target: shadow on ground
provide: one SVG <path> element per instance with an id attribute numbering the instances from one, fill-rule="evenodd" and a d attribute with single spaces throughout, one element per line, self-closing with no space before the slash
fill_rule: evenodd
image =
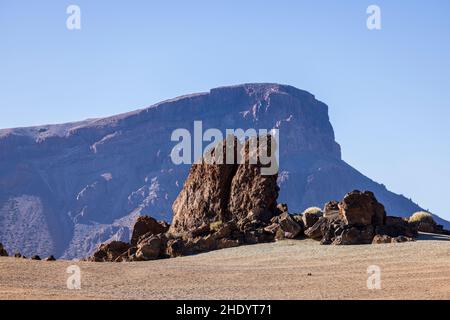
<path id="1" fill-rule="evenodd" d="M 417 240 L 425 240 L 446 241 L 450 241 L 450 236 L 446 235 L 437 234 L 425 233 L 420 232 L 418 237 Z"/>

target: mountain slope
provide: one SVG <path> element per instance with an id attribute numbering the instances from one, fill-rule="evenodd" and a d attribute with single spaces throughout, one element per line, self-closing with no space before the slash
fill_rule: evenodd
<path id="1" fill-rule="evenodd" d="M 170 221 L 172 215 L 171 206 L 187 176 L 189 165 L 174 165 L 169 155 L 176 142 L 171 141 L 171 131 L 183 127 L 193 132 L 194 121 L 203 120 L 203 131 L 209 128 L 227 129 L 280 128 L 280 173 L 279 182 L 281 189 L 279 201 L 288 203 L 291 210 L 298 211 L 312 205 L 322 206 L 326 201 L 342 198 L 345 193 L 353 189 L 370 189 L 385 204 L 389 214 L 407 216 L 421 208 L 403 197 L 390 192 L 381 185 L 369 179 L 341 160 L 340 147 L 335 141 L 333 129 L 328 119 L 328 107 L 309 93 L 290 86 L 271 84 L 248 84 L 236 86 L 217 88 L 207 93 L 193 94 L 162 102 L 144 109 L 103 119 L 93 119 L 75 123 L 0 130 L 0 240 L 10 252 L 20 251 L 26 254 L 53 254 L 67 258 L 86 256 L 100 243 L 112 238 L 129 240 L 131 225 L 137 215 L 146 214 Z"/>

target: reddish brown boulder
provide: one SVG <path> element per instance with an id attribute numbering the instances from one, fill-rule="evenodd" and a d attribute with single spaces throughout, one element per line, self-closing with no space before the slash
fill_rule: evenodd
<path id="1" fill-rule="evenodd" d="M 217 243 L 217 249 L 221 249 L 235 247 L 239 246 L 240 244 L 238 240 L 226 239 L 219 239 Z"/>
<path id="2" fill-rule="evenodd" d="M 270 145 L 271 139 L 253 138 L 246 142 L 242 148 L 235 137 L 230 136 L 209 153 L 215 155 L 215 150 L 222 150 L 221 157 L 203 159 L 201 164 L 194 164 L 191 169 L 183 188 L 173 205 L 174 216 L 169 232 L 172 236 L 177 237 L 193 238 L 197 235 L 207 236 L 207 226 L 220 221 L 224 223 L 231 221 L 245 225 L 240 222 L 245 220 L 266 223 L 274 216 L 276 209 L 276 200 L 278 196 L 277 174 L 269 175 L 262 175 L 262 169 L 267 167 L 258 161 L 250 163 L 256 153 L 268 150 L 268 154 L 271 155 Z M 228 155 L 233 153 L 234 163 L 224 164 Z M 256 142 L 257 152 L 248 147 Z M 242 161 L 237 163 L 239 148 Z"/>
<path id="3" fill-rule="evenodd" d="M 372 244 L 379 244 L 388 243 L 392 243 L 392 237 L 391 237 L 387 235 L 382 235 L 378 234 L 376 235 L 375 235 L 372 241 Z"/>
<path id="4" fill-rule="evenodd" d="M 306 236 L 319 241 L 323 244 L 348 245 L 359 244 L 382 243 L 400 242 L 409 241 L 417 235 L 417 231 L 413 225 L 403 218 L 386 216 L 384 206 L 376 200 L 375 196 L 370 192 L 353 191 L 347 194 L 339 204 L 333 201 L 327 203 L 324 210 L 326 214 L 321 218 L 311 227 L 304 232 Z M 339 215 L 335 214 L 337 206 L 339 209 Z"/>
<path id="5" fill-rule="evenodd" d="M 302 213 L 302 217 L 304 228 L 307 229 L 313 226 L 323 215 L 322 211 L 318 208 L 313 207 L 307 209 Z"/>
<path id="6" fill-rule="evenodd" d="M 184 241 L 180 239 L 169 239 L 167 243 L 165 250 L 165 255 L 169 257 L 177 257 L 181 256 L 186 255 L 186 250 Z"/>
<path id="7" fill-rule="evenodd" d="M 151 217 L 147 216 L 139 216 L 134 226 L 132 235 L 131 240 L 131 245 L 135 246 L 138 242 L 141 237 L 145 235 L 147 237 L 149 236 L 167 232 L 169 228 L 169 226 L 166 222 L 162 221 L 158 221 Z"/>
<path id="8" fill-rule="evenodd" d="M 371 225 L 366 226 L 358 226 L 346 227 L 345 226 L 341 233 L 337 233 L 335 238 L 332 243 L 336 245 L 345 245 L 366 244 L 371 244 L 375 235 L 374 227 Z"/>
<path id="9" fill-rule="evenodd" d="M 154 260 L 160 258 L 164 250 L 167 240 L 163 234 L 159 234 L 157 235 L 152 235 L 140 241 L 137 245 L 137 249 L 135 253 L 135 260 L 140 261 Z"/>
<path id="10" fill-rule="evenodd" d="M 120 256 L 128 250 L 131 246 L 131 244 L 120 241 L 112 241 L 105 244 L 100 245 L 98 249 L 94 253 L 91 257 L 88 258 L 88 261 L 99 262 L 114 262 Z"/>
<path id="11" fill-rule="evenodd" d="M 173 204 L 173 219 L 169 232 L 174 235 L 182 235 L 193 231 L 218 220 L 225 221 L 229 221 L 228 208 L 227 210 L 230 194 L 231 182 L 236 172 L 237 168 L 237 164 L 226 164 L 227 146 L 227 142 L 223 141 L 221 146 L 223 151 L 222 157 L 218 156 L 213 160 L 208 162 L 203 159 L 201 164 L 193 164 L 190 170 L 189 175 L 184 184 L 183 188 Z M 228 150 L 234 150 L 234 145 L 228 144 Z M 235 138 L 234 143 L 238 144 Z"/>
<path id="12" fill-rule="evenodd" d="M 345 195 L 344 199 L 339 204 L 340 218 L 348 225 L 372 225 L 376 226 L 385 224 L 385 219 L 386 215 L 384 207 L 381 203 L 379 203 L 372 192 L 368 191 L 362 192 L 355 190 Z"/>
<path id="13" fill-rule="evenodd" d="M 310 228 L 306 229 L 304 233 L 306 236 L 315 240 L 321 240 L 325 235 L 330 228 L 330 220 L 324 217 L 322 217 L 312 226 Z"/>
<path id="14" fill-rule="evenodd" d="M 295 221 L 289 213 L 286 212 L 281 214 L 278 218 L 278 222 L 279 228 L 283 234 L 282 233 L 282 238 L 291 239 L 293 239 L 297 237 L 303 230 L 301 225 Z M 278 239 L 280 239 L 280 235 L 278 233 Z"/>
<path id="15" fill-rule="evenodd" d="M 8 251 L 7 253 L 6 249 L 4 249 L 3 244 L 0 243 L 0 256 L 8 256 Z"/>
<path id="16" fill-rule="evenodd" d="M 274 166 L 276 166 L 276 160 L 272 151 L 271 144 L 276 141 L 270 136 L 253 138 L 246 142 L 242 148 L 241 155 L 244 162 L 239 165 L 231 183 L 230 197 L 228 207 L 231 217 L 238 220 L 246 218 L 249 212 L 256 210 L 267 212 L 263 221 L 267 222 L 273 216 L 276 209 L 279 188 L 277 184 L 278 173 L 270 175 L 262 175 L 261 170 L 266 166 L 261 164 L 257 154 L 265 153 L 272 156 L 271 160 Z M 255 164 L 251 163 L 252 159 L 258 160 Z M 257 145 L 257 148 L 251 148 L 252 145 Z"/>

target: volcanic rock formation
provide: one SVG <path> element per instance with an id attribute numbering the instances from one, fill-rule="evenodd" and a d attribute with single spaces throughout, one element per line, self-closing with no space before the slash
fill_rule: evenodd
<path id="1" fill-rule="evenodd" d="M 321 206 L 330 199 L 341 199 L 347 191 L 356 189 L 373 191 L 391 215 L 408 216 L 422 208 L 405 198 L 390 192 L 382 185 L 372 181 L 341 160 L 340 146 L 335 142 L 333 130 L 328 117 L 328 107 L 309 93 L 290 86 L 274 84 L 247 84 L 213 89 L 209 92 L 190 95 L 168 100 L 140 110 L 107 118 L 65 124 L 0 130 L 0 241 L 8 251 L 22 253 L 28 256 L 35 254 L 67 258 L 82 257 L 92 253 L 102 243 L 113 240 L 129 241 L 134 223 L 139 215 L 150 215 L 158 220 L 172 221 L 172 204 L 177 197 L 189 173 L 190 165 L 175 165 L 169 156 L 176 142 L 171 142 L 171 134 L 175 129 L 186 128 L 192 133 L 194 121 L 202 121 L 203 131 L 215 127 L 225 133 L 225 129 L 280 129 L 280 169 L 277 182 L 280 188 L 279 202 L 288 203 L 292 212 L 300 212 L 310 206 Z M 233 212 L 241 207 L 243 216 L 247 210 L 244 199 L 234 196 L 231 204 Z M 215 212 L 224 207 L 222 203 L 212 203 Z M 237 183 L 229 192 L 241 188 Z M 449 225 L 435 217 L 439 224 Z M 222 196 L 210 194 L 214 199 Z"/>

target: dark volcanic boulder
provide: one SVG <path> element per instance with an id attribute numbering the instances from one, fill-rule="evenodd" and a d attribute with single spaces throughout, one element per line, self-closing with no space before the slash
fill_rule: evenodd
<path id="1" fill-rule="evenodd" d="M 414 241 L 414 239 L 410 237 L 402 236 L 393 237 L 386 235 L 384 235 L 376 234 L 373 239 L 372 244 L 376 244 L 393 243 L 398 243 L 410 241 Z"/>
<path id="2" fill-rule="evenodd" d="M 173 236 L 185 236 L 193 238 L 197 235 L 208 235 L 207 227 L 213 223 L 234 221 L 244 226 L 247 222 L 256 221 L 266 223 L 275 215 L 279 188 L 277 184 L 277 173 L 266 175 L 262 174 L 264 168 L 270 165 L 263 165 L 257 157 L 255 162 L 251 162 L 258 154 L 265 153 L 271 156 L 270 161 L 276 162 L 270 144 L 275 142 L 270 135 L 266 138 L 256 137 L 249 140 L 242 146 L 235 137 L 230 136 L 208 153 L 216 156 L 208 159 L 203 158 L 201 164 L 194 164 L 191 169 L 183 188 L 173 205 L 174 216 L 169 232 Z M 226 163 L 229 153 L 233 154 L 234 163 Z M 237 163 L 238 153 L 243 161 Z M 258 149 L 248 147 L 255 145 Z M 221 154 L 216 150 L 222 150 Z"/>
<path id="3" fill-rule="evenodd" d="M 46 261 L 56 261 L 56 258 L 52 255 L 51 255 L 44 260 Z"/>
<path id="4" fill-rule="evenodd" d="M 334 200 L 326 203 L 324 207 L 323 216 L 329 218 L 335 218 L 339 216 L 339 202 Z"/>
<path id="5" fill-rule="evenodd" d="M 120 241 L 112 241 L 105 244 L 100 245 L 98 249 L 94 253 L 91 257 L 88 258 L 89 261 L 98 262 L 114 262 L 120 256 L 128 250 L 131 246 L 131 244 Z"/>
<path id="6" fill-rule="evenodd" d="M 229 220 L 229 216 L 227 210 L 230 195 L 230 191 L 232 180 L 237 170 L 237 164 L 226 164 L 227 144 L 226 142 L 222 143 L 223 153 L 220 161 L 220 155 L 208 162 L 203 159 L 201 164 L 193 164 L 182 189 L 172 206 L 173 212 L 173 219 L 169 232 L 174 235 L 180 235 L 192 232 L 192 231 L 208 225 L 212 222 Z M 229 150 L 234 150 L 234 146 L 227 145 Z"/>
<path id="7" fill-rule="evenodd" d="M 162 221 L 158 221 L 151 217 L 147 216 L 139 216 L 134 226 L 132 235 L 130 243 L 135 246 L 138 242 L 140 237 L 147 234 L 148 236 L 153 235 L 164 233 L 168 231 L 169 226 L 166 222 Z"/>
<path id="8" fill-rule="evenodd" d="M 30 258 L 33 260 L 41 260 L 40 256 L 38 255 L 34 255 Z"/>
<path id="9" fill-rule="evenodd" d="M 311 227 L 323 216 L 323 213 L 319 208 L 313 207 L 305 210 L 302 214 L 302 218 L 305 229 L 307 229 Z"/>
<path id="10" fill-rule="evenodd" d="M 348 225 L 383 225 L 385 222 L 386 213 L 383 205 L 379 203 L 372 192 L 368 191 L 362 192 L 355 190 L 345 195 L 344 199 L 339 204 L 340 218 Z"/>
<path id="11" fill-rule="evenodd" d="M 373 225 L 368 225 L 366 226 L 360 226 L 344 227 L 340 233 L 335 233 L 335 238 L 332 243 L 336 245 L 344 245 L 367 244 L 371 244 L 373 239 L 375 235 L 375 231 Z"/>
<path id="12" fill-rule="evenodd" d="M 372 241 L 373 244 L 379 244 L 388 243 L 392 243 L 392 237 L 387 235 L 384 235 L 379 234 L 375 235 Z"/>
<path id="13" fill-rule="evenodd" d="M 417 228 L 415 225 L 408 222 L 408 219 L 400 217 L 387 216 L 385 225 L 379 226 L 376 227 L 376 233 L 381 235 L 385 235 L 389 236 L 393 238 L 400 236 L 404 236 L 412 238 L 417 236 L 418 232 Z"/>
<path id="14" fill-rule="evenodd" d="M 4 249 L 3 244 L 0 243 L 0 256 L 8 256 L 8 251 L 7 253 L 6 249 Z"/>
<path id="15" fill-rule="evenodd" d="M 277 235 L 277 239 L 282 239 L 284 238 L 289 239 L 293 239 L 300 235 L 300 234 L 303 230 L 301 225 L 295 221 L 289 213 L 285 212 L 278 216 L 278 223 L 279 227 Z"/>
<path id="16" fill-rule="evenodd" d="M 306 236 L 319 241 L 323 244 L 348 245 L 360 244 L 381 243 L 401 242 L 408 241 L 417 235 L 417 228 L 406 219 L 395 217 L 386 216 L 385 210 L 383 205 L 377 201 L 373 193 L 368 191 L 362 192 L 356 190 L 345 195 L 344 199 L 339 204 L 335 201 L 331 201 L 326 204 L 324 210 L 324 216 L 319 219 L 314 225 L 310 227 L 304 232 Z"/>
<path id="17" fill-rule="evenodd" d="M 322 217 L 312 226 L 310 228 L 306 229 L 304 233 L 306 236 L 315 240 L 320 240 L 328 233 L 331 228 L 331 220 L 324 217 Z"/>
<path id="18" fill-rule="evenodd" d="M 187 251 L 185 247 L 185 242 L 181 239 L 169 239 L 167 243 L 164 254 L 169 257 L 177 257 L 182 256 L 187 254 Z"/>

